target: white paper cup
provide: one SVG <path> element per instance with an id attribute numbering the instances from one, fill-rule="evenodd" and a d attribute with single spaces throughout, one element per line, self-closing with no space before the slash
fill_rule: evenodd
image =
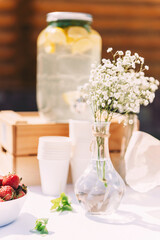
<path id="1" fill-rule="evenodd" d="M 72 154 L 71 163 L 71 167 L 72 179 L 74 185 L 76 181 L 81 175 L 82 175 L 88 164 L 91 158 L 90 145 L 91 147 L 92 137 L 92 131 L 91 122 L 87 121 L 70 120 L 69 123 L 69 134 L 72 144 L 72 150 L 73 148 Z"/>
<path id="2" fill-rule="evenodd" d="M 69 158 L 68 161 L 53 161 L 47 160 L 43 161 L 39 160 L 39 164 L 41 181 L 42 192 L 47 195 L 55 196 L 59 196 L 61 193 L 65 191 L 65 189 L 67 181 L 69 164 Z"/>
<path id="3" fill-rule="evenodd" d="M 47 195 L 58 196 L 60 195 L 60 193 L 65 191 L 65 187 L 67 182 L 69 163 L 71 152 L 71 142 L 69 138 L 67 137 L 48 136 L 44 137 L 40 137 L 39 140 L 38 151 L 38 155 L 37 157 L 39 161 L 40 174 L 41 180 L 42 192 Z"/>
<path id="4" fill-rule="evenodd" d="M 76 143 L 80 141 L 86 141 L 91 140 L 92 136 L 92 129 L 91 125 L 92 126 L 91 122 L 87 121 L 71 120 L 69 122 L 69 135 L 72 141 L 72 143 L 74 142 Z"/>
<path id="5" fill-rule="evenodd" d="M 38 157 L 37 155 L 38 160 L 44 161 L 46 160 L 50 160 L 54 161 L 59 160 L 64 161 L 69 159 L 70 157 L 71 151 L 67 151 L 69 152 L 63 152 L 59 153 L 55 152 L 51 153 L 45 152 L 38 152 Z"/>

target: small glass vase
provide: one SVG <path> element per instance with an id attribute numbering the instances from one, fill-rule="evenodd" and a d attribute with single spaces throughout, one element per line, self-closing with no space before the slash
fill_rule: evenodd
<path id="1" fill-rule="evenodd" d="M 110 122 L 95 122 L 93 126 L 93 133 L 94 139 L 91 145 L 92 157 L 89 165 L 82 176 L 78 179 L 75 185 L 75 193 L 78 200 L 81 205 L 87 213 L 94 214 L 112 214 L 118 207 L 120 203 L 125 190 L 125 186 L 124 182 L 120 176 L 116 171 L 113 166 L 110 158 L 108 145 L 109 133 Z"/>

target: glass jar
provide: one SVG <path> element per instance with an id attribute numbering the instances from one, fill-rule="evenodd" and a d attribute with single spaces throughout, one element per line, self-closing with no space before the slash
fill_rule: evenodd
<path id="1" fill-rule="evenodd" d="M 117 173 L 112 164 L 110 157 L 108 143 L 110 122 L 96 122 L 93 127 L 94 140 L 91 146 L 92 150 L 92 157 L 89 165 L 82 176 L 78 179 L 75 185 L 75 193 L 78 200 L 81 205 L 87 213 L 94 214 L 112 214 L 118 207 L 121 201 L 125 189 L 125 185 L 122 179 L 118 173 Z"/>
<path id="2" fill-rule="evenodd" d="M 39 35 L 37 41 L 37 102 L 39 113 L 49 121 L 65 122 L 69 119 L 75 119 L 88 120 L 90 117 L 87 108 L 81 115 L 74 102 L 80 98 L 78 90 L 77 92 L 77 87 L 87 82 L 88 82 L 92 62 L 93 63 L 99 63 L 101 58 L 101 49 L 102 44 L 100 35 L 96 31 L 91 28 L 92 17 L 91 14 L 67 12 L 55 12 L 47 14 L 47 19 L 48 25 Z"/>

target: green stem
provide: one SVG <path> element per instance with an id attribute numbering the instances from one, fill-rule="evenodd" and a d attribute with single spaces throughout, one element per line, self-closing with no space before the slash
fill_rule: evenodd
<path id="1" fill-rule="evenodd" d="M 106 181 L 105 176 L 105 171 L 106 161 L 104 161 L 103 164 L 103 180 Z"/>

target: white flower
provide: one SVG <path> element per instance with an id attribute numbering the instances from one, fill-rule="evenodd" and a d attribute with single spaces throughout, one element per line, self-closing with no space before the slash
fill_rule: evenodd
<path id="1" fill-rule="evenodd" d="M 149 66 L 145 65 L 145 70 L 149 70 Z"/>
<path id="2" fill-rule="evenodd" d="M 145 100 L 144 102 L 144 106 L 147 106 L 149 104 L 148 100 Z"/>
<path id="3" fill-rule="evenodd" d="M 125 55 L 131 56 L 129 55 L 131 55 L 131 51 L 129 50 L 128 49 L 125 53 Z"/>
<path id="4" fill-rule="evenodd" d="M 143 57 L 139 57 L 139 59 L 143 65 L 144 62 L 144 58 Z"/>
<path id="5" fill-rule="evenodd" d="M 122 55 L 123 51 L 118 51 L 113 55 L 114 59 L 112 61 L 109 59 L 102 59 L 102 64 L 96 65 L 92 68 L 90 75 L 89 82 L 82 87 L 82 94 L 87 103 L 92 106 L 93 113 L 96 118 L 101 115 L 101 111 L 105 109 L 106 113 L 106 118 L 112 118 L 113 112 L 126 113 L 132 112 L 135 113 L 139 113 L 140 109 L 140 105 L 147 105 L 152 102 L 155 96 L 155 92 L 159 84 L 158 80 L 157 80 L 152 77 L 146 77 L 144 73 L 145 68 L 147 70 L 149 66 L 143 66 L 144 58 L 140 57 L 137 53 L 131 56 L 131 51 L 126 51 L 124 56 Z M 108 52 L 112 51 L 112 48 L 110 48 L 106 51 Z"/>
<path id="6" fill-rule="evenodd" d="M 108 102 L 109 105 L 111 103 L 111 99 L 109 99 Z"/>
<path id="7" fill-rule="evenodd" d="M 113 48 L 111 47 L 107 49 L 107 53 L 112 52 Z"/>
<path id="8" fill-rule="evenodd" d="M 136 53 L 133 55 L 137 58 L 139 58 L 139 54 L 137 53 Z"/>
<path id="9" fill-rule="evenodd" d="M 123 51 L 118 51 L 118 53 L 120 56 L 124 55 Z"/>

